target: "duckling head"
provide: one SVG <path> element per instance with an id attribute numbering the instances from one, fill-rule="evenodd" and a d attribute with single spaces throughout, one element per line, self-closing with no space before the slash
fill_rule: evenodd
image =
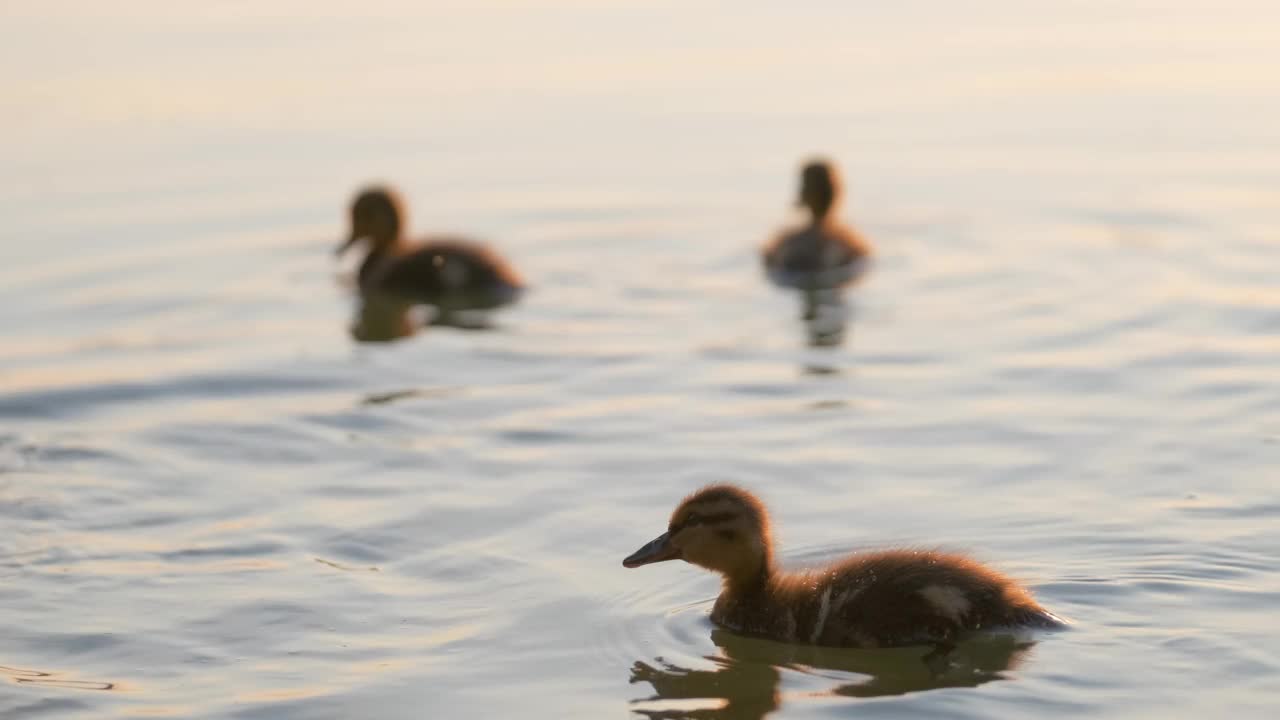
<path id="1" fill-rule="evenodd" d="M 370 187 L 360 192 L 352 202 L 350 210 L 350 218 L 351 230 L 349 238 L 338 247 L 336 252 L 340 255 L 360 240 L 368 239 L 376 250 L 394 245 L 399 240 L 405 216 L 402 203 L 398 195 L 390 188 L 382 187 Z"/>
<path id="2" fill-rule="evenodd" d="M 623 560 L 624 567 L 633 568 L 652 563 L 679 559 L 719 573 L 731 584 L 750 581 L 772 567 L 771 542 L 768 515 L 761 501 L 749 492 L 736 486 L 721 484 L 706 487 L 684 499 L 672 514 L 667 531 Z"/>
<path id="3" fill-rule="evenodd" d="M 840 197 L 841 185 L 839 175 L 833 164 L 826 160 L 818 159 L 809 162 L 802 168 L 801 183 L 797 204 L 809 209 L 815 223 L 823 220 L 829 213 Z"/>

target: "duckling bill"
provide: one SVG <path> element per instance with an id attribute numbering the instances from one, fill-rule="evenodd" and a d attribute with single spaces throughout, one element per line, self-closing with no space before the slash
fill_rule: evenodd
<path id="1" fill-rule="evenodd" d="M 824 568 L 791 573 L 779 570 L 774 562 L 769 519 L 764 503 L 747 491 L 731 485 L 711 485 L 689 496 L 674 510 L 667 530 L 622 561 L 627 568 L 680 559 L 720 574 L 724 582 L 711 614 L 712 622 L 735 632 L 787 642 L 828 646 L 872 648 L 922 644 L 946 645 L 967 632 L 988 629 L 1045 628 L 1062 627 L 1062 621 L 1039 605 L 1027 590 L 1000 573 L 962 555 L 937 551 L 889 550 L 851 555 Z"/>
<path id="2" fill-rule="evenodd" d="M 516 301 L 526 285 L 513 267 L 490 248 L 476 241 L 458 237 L 429 237 L 415 242 L 407 239 L 404 232 L 407 216 L 403 202 L 395 191 L 386 187 L 369 187 L 357 194 L 350 208 L 350 235 L 335 251 L 340 256 L 363 241 L 368 249 L 357 275 L 359 288 L 364 295 L 382 295 L 405 301 L 434 305 L 442 311 L 491 309 Z"/>

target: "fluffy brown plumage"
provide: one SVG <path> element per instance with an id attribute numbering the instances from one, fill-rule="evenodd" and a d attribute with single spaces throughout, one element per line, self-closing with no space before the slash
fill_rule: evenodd
<path id="1" fill-rule="evenodd" d="M 880 647 L 950 642 L 963 632 L 994 628 L 1055 627 L 1062 622 L 1039 605 L 1026 590 L 996 571 L 962 555 L 937 551 L 901 549 L 855 554 L 826 567 L 791 573 L 778 570 L 774 562 L 768 513 L 760 500 L 746 490 L 730 485 L 711 485 L 686 498 L 672 514 L 668 530 L 622 562 L 630 568 L 666 560 L 681 559 L 722 574 L 723 587 L 710 616 L 714 622 L 733 631 L 789 642 L 848 647 Z"/>
<path id="2" fill-rule="evenodd" d="M 526 286 L 513 267 L 485 245 L 459 237 L 434 237 L 411 243 L 404 235 L 406 216 L 403 202 L 393 190 L 383 187 L 371 187 L 360 192 L 351 204 L 351 235 L 338 249 L 339 255 L 363 239 L 370 249 L 358 272 L 358 282 L 362 293 L 390 295 L 398 299 L 435 305 L 443 310 L 489 309 L 513 302 Z"/>
<path id="3" fill-rule="evenodd" d="M 802 170 L 800 191 L 797 203 L 809 210 L 810 218 L 806 225 L 784 231 L 768 243 L 762 251 L 762 259 L 771 277 L 780 284 L 791 286 L 836 287 L 854 281 L 865 267 L 865 261 L 871 254 L 870 244 L 855 230 L 842 224 L 832 216 L 832 211 L 841 199 L 841 184 L 837 170 L 829 161 L 815 160 L 806 164 Z"/>

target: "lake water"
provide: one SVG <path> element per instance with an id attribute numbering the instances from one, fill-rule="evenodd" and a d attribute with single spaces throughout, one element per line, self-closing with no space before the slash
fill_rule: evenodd
<path id="1" fill-rule="evenodd" d="M 1280 703 L 1280 283 L 1280 10 L 1273 1 L 1111 0 L 938 2 L 360 2 L 96 3 L 7 3 L 0 26 L 0 213 L 0 717 L 368 718 L 1273 717 Z M 684 564 L 624 570 L 619 561 L 663 528 L 673 504 L 701 484 L 726 479 L 751 487 L 770 503 L 786 563 L 813 563 L 856 548 L 915 543 L 967 550 L 1018 577 L 1075 626 L 1024 649 L 976 642 L 939 678 L 926 674 L 915 651 L 821 651 L 733 637 L 707 621 L 716 578 Z M 374 178 L 396 182 L 410 202 L 414 230 L 466 231 L 489 239 L 530 278 L 532 291 L 484 332 L 431 327 L 397 343 L 359 344 L 348 335 L 355 307 L 331 255 L 351 192 Z M 878 262 L 850 300 L 842 340 L 832 319 L 815 345 L 795 299 L 763 282 L 754 251 L 791 213 L 796 168 L 813 151 L 836 158 L 852 191 L 843 212 L 877 244 Z"/>

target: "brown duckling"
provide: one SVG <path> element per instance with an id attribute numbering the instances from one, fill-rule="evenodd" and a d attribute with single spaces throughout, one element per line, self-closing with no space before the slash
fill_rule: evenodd
<path id="1" fill-rule="evenodd" d="M 829 646 L 872 648 L 920 644 L 948 645 L 963 633 L 982 629 L 1059 628 L 1063 622 L 1039 605 L 1028 591 L 998 572 L 962 555 L 926 550 L 889 550 L 855 554 L 825 567 L 787 573 L 775 567 L 768 514 L 760 500 L 746 490 L 730 485 L 711 485 L 684 499 L 671 516 L 668 530 L 624 560 L 623 566 L 630 568 L 678 558 L 721 574 L 724 585 L 711 613 L 712 622 L 736 632 L 787 642 Z"/>
<path id="2" fill-rule="evenodd" d="M 762 259 L 769 277 L 779 285 L 804 289 L 829 289 L 843 286 L 855 281 L 866 267 L 871 255 L 871 246 L 858 232 L 834 219 L 833 212 L 841 197 L 841 184 L 837 169 L 827 160 L 813 160 L 803 167 L 797 204 L 807 209 L 810 215 L 809 222 L 804 226 L 784 231 L 768 243 L 762 251 Z"/>
<path id="3" fill-rule="evenodd" d="M 442 311 L 491 309 L 515 301 L 526 286 L 512 266 L 487 247 L 474 241 L 456 237 L 433 237 L 414 243 L 405 238 L 406 213 L 399 195 L 387 187 L 370 187 L 359 193 L 350 207 L 351 229 L 350 237 L 336 249 L 339 256 L 362 239 L 368 242 L 369 251 L 358 272 L 358 284 L 362 293 L 387 295 L 403 300 L 434 305 Z"/>

